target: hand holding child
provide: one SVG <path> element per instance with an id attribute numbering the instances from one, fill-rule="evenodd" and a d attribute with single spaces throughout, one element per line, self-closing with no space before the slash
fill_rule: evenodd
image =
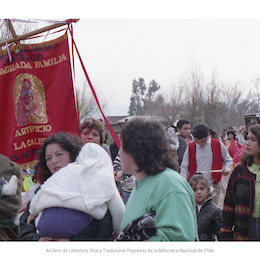
<path id="1" fill-rule="evenodd" d="M 27 223 L 31 225 L 34 225 L 34 221 L 36 217 L 37 216 L 31 215 L 33 214 L 30 214 L 27 219 Z"/>

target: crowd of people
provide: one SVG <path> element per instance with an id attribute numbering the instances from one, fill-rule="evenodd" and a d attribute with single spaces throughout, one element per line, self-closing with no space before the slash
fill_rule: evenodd
<path id="1" fill-rule="evenodd" d="M 89 118 L 80 123 L 80 136 L 69 133 L 60 132 L 46 138 L 38 154 L 38 162 L 34 169 L 33 185 L 22 198 L 22 177 L 19 165 L 0 154 L 0 208 L 0 240 L 39 241 L 191 241 L 230 241 L 259 240 L 260 194 L 260 125 L 256 122 L 249 123 L 242 134 L 231 127 L 220 136 L 206 125 L 201 123 L 192 126 L 188 120 L 180 119 L 176 125 L 166 127 L 159 121 L 140 118 L 128 120 L 117 135 L 120 140 L 121 148 L 114 143 L 109 146 L 105 143 L 106 137 L 105 125 L 100 119 Z M 220 195 L 224 176 L 228 176 L 229 181 L 224 190 L 223 208 L 219 206 Z"/>

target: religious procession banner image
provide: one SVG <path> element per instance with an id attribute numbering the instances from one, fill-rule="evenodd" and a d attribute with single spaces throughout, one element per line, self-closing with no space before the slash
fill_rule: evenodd
<path id="1" fill-rule="evenodd" d="M 67 33 L 54 40 L 37 44 L 16 44 L 10 48 L 10 54 L 6 50 L 0 51 L 0 130 L 1 134 L 0 147 L 0 153 L 8 157 L 19 164 L 24 168 L 34 164 L 37 157 L 37 152 L 44 141 L 47 137 L 58 132 L 69 132 L 73 134 L 79 134 L 79 120 L 76 108 L 74 91 L 72 77 Z"/>

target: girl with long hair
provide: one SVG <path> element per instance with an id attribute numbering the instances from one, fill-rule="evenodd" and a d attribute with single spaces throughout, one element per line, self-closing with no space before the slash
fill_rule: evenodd
<path id="1" fill-rule="evenodd" d="M 236 241 L 255 240 L 259 240 L 259 228 L 260 206 L 260 125 L 256 124 L 250 128 L 246 141 L 246 152 L 241 156 L 240 163 L 235 166 L 230 177 L 225 197 L 223 208 L 223 225 L 220 231 L 219 240 L 231 240 Z"/>

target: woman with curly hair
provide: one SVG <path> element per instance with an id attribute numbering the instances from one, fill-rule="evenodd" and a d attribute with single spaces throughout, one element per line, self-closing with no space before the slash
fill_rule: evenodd
<path id="1" fill-rule="evenodd" d="M 112 160 L 111 152 L 110 152 L 109 148 L 105 143 L 106 135 L 105 126 L 101 120 L 101 119 L 88 118 L 81 122 L 80 126 L 81 138 L 84 142 L 85 143 L 94 143 L 98 144 L 108 153 Z"/>
<path id="2" fill-rule="evenodd" d="M 38 178 L 41 184 L 40 188 L 33 197 L 25 212 L 21 218 L 19 240 L 37 240 L 41 241 L 74 240 L 109 240 L 112 234 L 112 226 L 118 230 L 124 209 L 124 206 L 114 183 L 113 168 L 109 156 L 99 145 L 91 143 L 84 144 L 78 137 L 67 133 L 59 133 L 46 139 L 39 153 Z"/>
<path id="3" fill-rule="evenodd" d="M 122 169 L 123 171 L 136 177 L 136 182 L 128 201 L 126 207 L 120 227 L 121 232 L 116 240 L 139 240 L 162 241 L 194 241 L 197 236 L 196 213 L 196 205 L 193 191 L 187 181 L 182 178 L 177 171 L 179 170 L 178 162 L 167 138 L 165 132 L 164 127 L 159 121 L 145 120 L 138 118 L 129 121 L 124 125 L 121 134 L 121 145 L 120 152 Z"/>

